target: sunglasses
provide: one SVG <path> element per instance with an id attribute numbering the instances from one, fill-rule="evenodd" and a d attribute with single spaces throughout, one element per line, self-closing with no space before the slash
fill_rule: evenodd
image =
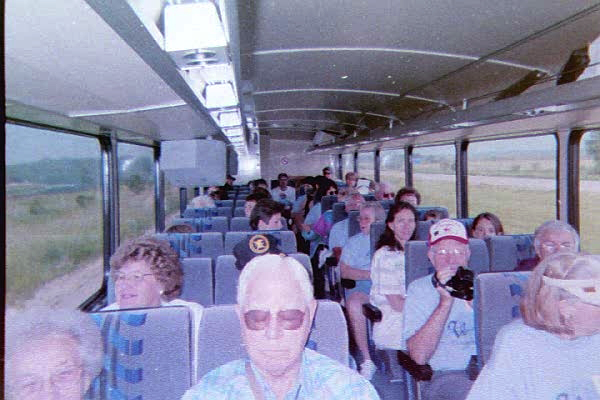
<path id="1" fill-rule="evenodd" d="M 282 310 L 276 313 L 277 322 L 279 326 L 285 330 L 297 330 L 302 327 L 304 320 L 305 312 L 297 309 L 291 309 L 289 310 Z M 271 318 L 271 312 L 263 310 L 250 310 L 244 313 L 244 320 L 246 327 L 250 330 L 265 330 L 269 325 Z"/>

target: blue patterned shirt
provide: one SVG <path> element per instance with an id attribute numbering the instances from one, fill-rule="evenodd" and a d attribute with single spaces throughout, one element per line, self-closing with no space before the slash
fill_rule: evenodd
<path id="1" fill-rule="evenodd" d="M 334 360 L 309 349 L 305 349 L 303 354 L 299 380 L 289 393 L 285 396 L 285 400 L 301 399 L 317 399 L 344 400 L 353 399 L 362 400 L 379 399 L 377 392 L 367 380 L 354 371 Z M 246 360 L 240 359 L 228 363 L 217 368 L 207 374 L 193 387 L 186 392 L 181 400 L 218 399 L 255 399 L 246 374 Z M 276 400 L 275 396 L 257 369 L 252 366 L 258 385 L 262 389 L 265 400 Z"/>

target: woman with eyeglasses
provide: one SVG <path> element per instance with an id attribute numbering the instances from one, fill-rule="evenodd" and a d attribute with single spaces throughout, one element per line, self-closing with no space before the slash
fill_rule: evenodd
<path id="1" fill-rule="evenodd" d="M 110 259 L 111 275 L 114 285 L 116 301 L 102 310 L 112 310 L 136 308 L 172 306 L 185 306 L 190 309 L 194 328 L 197 333 L 203 309 L 200 304 L 177 298 L 181 293 L 183 282 L 183 271 L 177 254 L 167 241 L 148 236 L 142 236 L 128 241 L 121 245 Z M 194 349 L 198 348 L 195 343 Z M 197 334 L 193 336 L 197 339 Z"/>
<path id="2" fill-rule="evenodd" d="M 28 310 L 7 310 L 6 321 L 5 362 L 5 394 L 9 400 L 82 400 L 101 399 L 100 394 L 95 391 L 92 382 L 102 369 L 102 343 L 99 330 L 88 315 L 76 310 L 41 308 L 36 307 Z"/>
<path id="3" fill-rule="evenodd" d="M 530 275 L 525 295 L 521 301 L 522 318 L 505 325 L 496 336 L 492 354 L 469 393 L 468 400 L 489 399 L 600 399 L 600 256 L 562 252 L 550 256 L 541 261 Z"/>
<path id="4" fill-rule="evenodd" d="M 370 302 L 382 311 L 382 321 L 377 323 L 373 327 L 373 338 L 377 347 L 381 348 L 402 349 L 403 313 L 404 300 L 406 295 L 405 286 L 405 261 L 404 246 L 407 241 L 413 239 L 418 218 L 418 214 L 414 206 L 405 202 L 400 202 L 393 205 L 387 214 L 385 231 L 378 240 L 371 264 L 371 275 L 372 285 L 370 293 Z"/>
<path id="5" fill-rule="evenodd" d="M 340 261 L 341 278 L 355 281 L 354 288 L 346 288 L 345 293 L 346 310 L 348 315 L 349 324 L 356 343 L 363 359 L 360 365 L 360 372 L 366 379 L 371 379 L 376 369 L 375 365 L 370 357 L 368 348 L 365 316 L 362 311 L 362 305 L 369 302 L 369 295 L 371 287 L 371 278 L 370 271 L 371 265 L 370 230 L 372 223 L 383 221 L 385 217 L 385 212 L 381 204 L 375 201 L 369 201 L 361 206 L 359 217 L 360 232 L 349 238 L 342 250 Z"/>

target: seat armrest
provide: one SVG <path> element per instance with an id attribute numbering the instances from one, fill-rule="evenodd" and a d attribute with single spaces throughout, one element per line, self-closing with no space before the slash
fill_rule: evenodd
<path id="1" fill-rule="evenodd" d="M 399 363 L 415 380 L 420 381 L 427 381 L 431 380 L 433 374 L 433 370 L 429 364 L 423 364 L 425 365 L 418 364 L 406 353 L 404 351 L 398 350 L 397 354 Z"/>
<path id="2" fill-rule="evenodd" d="M 382 313 L 380 309 L 374 305 L 370 303 L 367 303 L 363 304 L 363 315 L 372 322 L 380 322 L 382 319 Z"/>

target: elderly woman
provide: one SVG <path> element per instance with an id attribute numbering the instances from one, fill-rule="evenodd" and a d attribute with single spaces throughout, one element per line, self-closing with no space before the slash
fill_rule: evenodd
<path id="1" fill-rule="evenodd" d="M 369 302 L 369 296 L 371 285 L 371 277 L 370 272 L 371 262 L 370 239 L 370 228 L 372 223 L 385 220 L 385 212 L 383 208 L 378 202 L 370 201 L 361 206 L 359 217 L 360 232 L 349 239 L 343 248 L 340 260 L 341 277 L 356 281 L 355 288 L 345 289 L 345 299 L 349 322 L 356 344 L 363 358 L 360 368 L 360 373 L 369 380 L 377 369 L 370 357 L 366 337 L 366 320 L 362 312 L 362 304 Z"/>
<path id="2" fill-rule="evenodd" d="M 546 258 L 540 262 L 531 275 L 526 293 L 521 304 L 522 320 L 516 320 L 502 328 L 496 338 L 492 356 L 472 388 L 467 399 L 600 399 L 600 256 L 569 253 L 562 252 Z"/>
<path id="3" fill-rule="evenodd" d="M 90 384 L 95 376 L 102 370 L 102 343 L 99 331 L 90 318 L 81 312 L 73 310 L 56 310 L 39 308 L 23 312 L 12 311 L 7 313 L 6 322 L 6 364 L 5 373 L 7 398 L 17 400 L 77 400 L 98 398 L 91 393 Z"/>
<path id="4" fill-rule="evenodd" d="M 167 241 L 157 239 L 150 236 L 143 236 L 128 241 L 119 247 L 110 259 L 111 274 L 114 284 L 116 301 L 102 310 L 110 310 L 134 308 L 170 306 L 185 306 L 190 309 L 194 328 L 197 333 L 202 314 L 203 308 L 200 304 L 183 300 L 177 298 L 181 293 L 183 282 L 183 271 L 176 252 L 172 249 Z M 197 349 L 197 342 L 193 348 Z"/>
<path id="5" fill-rule="evenodd" d="M 476 216 L 473 221 L 471 234 L 473 238 L 484 239 L 491 236 L 502 235 L 504 234 L 503 226 L 500 220 L 497 216 L 492 213 L 485 212 Z"/>

